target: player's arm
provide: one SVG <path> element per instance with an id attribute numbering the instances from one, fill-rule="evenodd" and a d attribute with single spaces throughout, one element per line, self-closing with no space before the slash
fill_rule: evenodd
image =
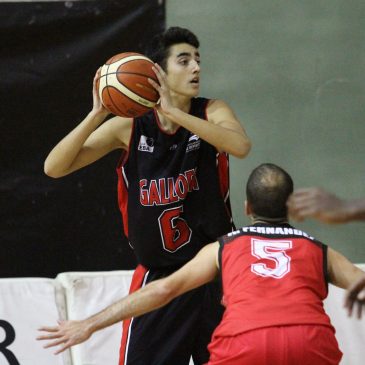
<path id="1" fill-rule="evenodd" d="M 207 108 L 207 122 L 202 123 L 202 119 L 191 115 L 172 105 L 168 87 L 166 79 L 166 75 L 162 68 L 157 65 L 154 69 L 159 80 L 159 85 L 151 80 L 150 82 L 160 94 L 160 103 L 158 107 L 165 116 L 172 121 L 182 126 L 217 148 L 217 150 L 226 152 L 240 158 L 244 158 L 249 152 L 251 148 L 251 143 L 244 129 L 231 108 L 223 100 L 212 100 Z"/>
<path id="2" fill-rule="evenodd" d="M 365 272 L 360 269 L 352 263 L 344 256 L 340 253 L 330 248 L 328 248 L 327 262 L 328 266 L 328 272 L 331 283 L 341 288 L 349 290 L 351 294 L 347 294 L 345 301 L 345 305 L 348 309 L 350 315 L 352 312 L 352 308 L 355 300 L 354 297 L 357 289 L 361 290 L 360 285 L 361 281 L 364 280 Z M 361 317 L 361 312 L 357 314 Z"/>
<path id="3" fill-rule="evenodd" d="M 108 114 L 106 110 L 102 105 L 96 87 L 96 81 L 99 73 L 96 73 L 93 84 L 93 109 L 79 125 L 74 129 L 55 146 L 46 158 L 44 165 L 44 170 L 47 175 L 56 178 L 64 176 L 85 166 L 92 163 L 113 150 L 120 148 L 127 149 L 132 128 L 133 119 L 128 118 L 114 117 L 103 123 Z"/>
<path id="4" fill-rule="evenodd" d="M 364 272 L 352 263 L 344 256 L 340 253 L 329 247 L 328 248 L 327 261 L 329 278 L 331 283 L 343 289 L 347 289 L 356 281 L 365 274 Z"/>
<path id="5" fill-rule="evenodd" d="M 303 188 L 295 191 L 291 196 L 288 201 L 289 212 L 290 216 L 297 220 L 302 220 L 306 218 L 314 218 L 325 223 L 344 223 L 355 220 L 365 220 L 365 199 L 351 200 L 346 200 L 338 198 L 337 196 L 319 188 Z"/>
<path id="6" fill-rule="evenodd" d="M 178 271 L 167 277 L 150 283 L 144 287 L 109 306 L 100 312 L 84 320 L 78 321 L 61 321 L 58 326 L 50 327 L 41 327 L 40 331 L 48 332 L 38 337 L 37 340 L 52 340 L 44 346 L 46 348 L 61 345 L 56 354 L 61 352 L 74 345 L 84 342 L 95 332 L 125 319 L 138 316 L 163 306 L 179 295 L 202 285 L 214 279 L 218 271 L 216 258 L 218 253 L 218 242 L 206 246 L 190 261 Z"/>

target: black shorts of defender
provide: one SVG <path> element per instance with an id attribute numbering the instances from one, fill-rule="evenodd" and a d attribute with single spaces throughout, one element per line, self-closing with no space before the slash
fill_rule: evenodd
<path id="1" fill-rule="evenodd" d="M 222 296 L 220 282 L 215 281 L 180 296 L 164 307 L 139 317 L 133 318 L 128 325 L 123 327 L 123 337 L 127 336 L 125 343 L 125 349 L 121 348 L 121 354 L 120 365 L 188 365 L 192 356 L 195 365 L 200 365 L 209 361 L 209 353 L 207 349 L 212 333 L 221 320 L 224 308 L 221 304 Z M 159 270 L 150 270 L 145 273 L 144 284 L 168 275 L 173 271 Z"/>

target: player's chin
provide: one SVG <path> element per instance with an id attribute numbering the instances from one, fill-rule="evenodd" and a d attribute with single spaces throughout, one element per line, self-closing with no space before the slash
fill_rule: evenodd
<path id="1" fill-rule="evenodd" d="M 195 85 L 192 87 L 188 89 L 190 90 L 187 90 L 187 95 L 191 97 L 197 97 L 199 94 L 200 90 L 199 86 L 195 86 Z"/>

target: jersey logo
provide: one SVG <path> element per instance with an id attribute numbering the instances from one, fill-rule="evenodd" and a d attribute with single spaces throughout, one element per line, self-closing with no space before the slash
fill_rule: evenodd
<path id="1" fill-rule="evenodd" d="M 194 134 L 190 136 L 188 142 L 186 149 L 186 151 L 187 153 L 191 151 L 196 150 L 200 148 L 200 144 L 201 142 L 199 136 L 198 136 L 195 134 Z"/>
<path id="2" fill-rule="evenodd" d="M 152 153 L 154 150 L 154 142 L 153 138 L 142 135 L 141 135 L 138 147 L 139 152 L 140 151 Z"/>
<path id="3" fill-rule="evenodd" d="M 190 142 L 191 141 L 195 141 L 199 140 L 199 136 L 198 136 L 195 134 L 194 134 L 190 136 L 188 141 Z"/>
<path id="4" fill-rule="evenodd" d="M 199 186 L 195 169 L 191 169 L 179 174 L 176 178 L 172 177 L 148 180 L 144 179 L 139 180 L 140 194 L 140 202 L 143 206 L 166 205 L 174 203 L 186 199 L 187 194 L 195 190 L 199 190 Z"/>

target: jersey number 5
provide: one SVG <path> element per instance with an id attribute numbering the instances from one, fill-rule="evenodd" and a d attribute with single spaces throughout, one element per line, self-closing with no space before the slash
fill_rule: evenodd
<path id="1" fill-rule="evenodd" d="M 251 265 L 251 270 L 254 274 L 265 277 L 272 277 L 276 279 L 280 279 L 290 272 L 290 264 L 291 258 L 287 255 L 285 251 L 292 248 L 292 241 L 275 241 L 252 239 L 251 242 L 251 252 L 253 256 L 259 259 L 264 259 L 269 260 L 274 263 L 275 266 L 273 268 L 269 267 L 264 263 L 256 263 Z"/>
<path id="2" fill-rule="evenodd" d="M 158 219 L 160 231 L 164 249 L 170 252 L 174 252 L 176 251 L 186 244 L 190 242 L 192 231 L 185 220 L 179 216 L 183 211 L 183 206 L 179 206 L 174 208 L 164 210 Z"/>

